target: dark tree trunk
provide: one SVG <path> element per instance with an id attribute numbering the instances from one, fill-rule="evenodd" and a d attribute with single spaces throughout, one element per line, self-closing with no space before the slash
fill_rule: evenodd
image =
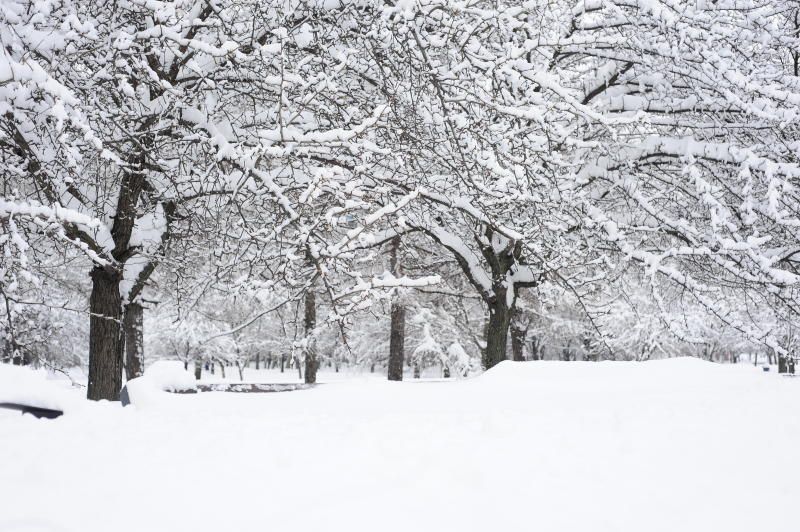
<path id="1" fill-rule="evenodd" d="M 419 379 L 421 375 L 421 370 L 420 363 L 416 361 L 413 365 L 413 378 L 415 379 Z"/>
<path id="2" fill-rule="evenodd" d="M 511 310 L 507 305 L 506 299 L 504 291 L 496 292 L 497 296 L 490 306 L 489 311 L 489 319 L 486 332 L 486 347 L 483 353 L 482 365 L 486 370 L 507 359 L 506 355 L 508 336 L 511 314 Z"/>
<path id="3" fill-rule="evenodd" d="M 388 380 L 399 381 L 403 381 L 404 351 L 405 323 L 405 307 L 397 301 L 393 301 L 391 308 L 391 318 L 390 343 L 388 365 Z"/>
<path id="4" fill-rule="evenodd" d="M 304 322 L 306 338 L 306 345 L 304 351 L 305 357 L 305 383 L 310 384 L 316 383 L 316 379 L 319 363 L 313 341 L 313 333 L 316 326 L 316 310 L 315 293 L 310 287 L 305 296 Z"/>
<path id="5" fill-rule="evenodd" d="M 126 305 L 123 324 L 124 332 L 125 358 L 125 365 L 126 379 L 131 380 L 143 375 L 144 359 L 143 330 L 143 307 L 138 302 L 132 302 Z"/>
<path id="6" fill-rule="evenodd" d="M 219 365 L 221 372 L 221 376 L 224 380 L 226 377 L 225 370 L 225 366 L 223 362 L 222 363 L 220 360 Z"/>
<path id="7" fill-rule="evenodd" d="M 285 354 L 281 354 L 280 357 L 280 372 L 283 373 L 284 373 L 285 370 L 286 356 Z"/>
<path id="8" fill-rule="evenodd" d="M 782 355 L 778 355 L 778 373 L 782 373 L 795 374 L 795 362 L 793 356 Z"/>
<path id="9" fill-rule="evenodd" d="M 395 381 L 403 381 L 405 322 L 405 308 L 397 295 L 392 301 L 391 306 L 391 314 L 390 337 L 388 365 L 388 380 Z M 400 242 L 400 236 L 393 238 L 390 256 L 390 265 L 392 273 L 396 276 L 400 274 L 397 254 Z"/>
<path id="10" fill-rule="evenodd" d="M 118 400 L 122 378 L 121 342 L 122 338 L 121 329 L 122 309 L 119 289 L 120 277 L 117 272 L 109 271 L 96 266 L 91 272 L 92 288 L 90 299 L 90 328 L 89 351 L 90 355 L 87 397 L 91 400 Z"/>
<path id="11" fill-rule="evenodd" d="M 256 354 L 255 361 L 255 369 L 258 370 L 260 369 L 260 354 Z"/>
<path id="12" fill-rule="evenodd" d="M 201 380 L 202 374 L 202 362 L 200 358 L 196 358 L 194 364 L 194 375 L 196 380 Z"/>

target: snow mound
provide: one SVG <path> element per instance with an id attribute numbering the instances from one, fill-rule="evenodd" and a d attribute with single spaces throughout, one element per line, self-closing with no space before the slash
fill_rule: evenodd
<path id="1" fill-rule="evenodd" d="M 43 369 L 35 370 L 28 367 L 0 364 L 0 403 L 13 403 L 42 408 L 65 411 L 73 409 L 80 403 L 80 394 L 76 394 L 67 381 L 50 378 L 53 376 Z"/>
<path id="2" fill-rule="evenodd" d="M 143 376 L 129 381 L 126 385 L 127 400 L 138 407 L 146 407 L 150 405 L 162 403 L 169 400 L 167 392 L 190 390 L 195 390 L 195 380 L 193 375 L 184 369 L 183 363 L 179 361 L 157 361 L 147 368 Z"/>
<path id="3" fill-rule="evenodd" d="M 195 388 L 195 379 L 193 375 L 184 368 L 183 362 L 175 361 L 162 360 L 155 362 L 147 368 L 144 374 L 144 378 L 150 381 L 158 388 L 165 391 L 172 391 L 189 390 Z"/>

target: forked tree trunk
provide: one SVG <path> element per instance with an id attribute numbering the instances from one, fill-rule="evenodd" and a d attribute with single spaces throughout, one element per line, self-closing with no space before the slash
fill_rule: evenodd
<path id="1" fill-rule="evenodd" d="M 121 315 L 122 311 L 119 287 L 120 277 L 119 273 L 96 267 L 91 271 L 92 287 L 90 299 L 90 332 L 89 345 L 90 357 L 87 396 L 89 400 L 118 400 L 122 382 Z"/>
<path id="2" fill-rule="evenodd" d="M 140 303 L 132 302 L 125 306 L 123 325 L 124 331 L 125 359 L 125 365 L 126 379 L 131 380 L 143 375 L 144 361 L 143 328 L 143 308 Z"/>
<path id="3" fill-rule="evenodd" d="M 496 298 L 489 307 L 489 319 L 486 331 L 486 347 L 483 353 L 482 362 L 484 369 L 489 369 L 506 359 L 506 353 L 510 320 L 511 316 L 511 311 L 507 305 L 505 293 L 498 293 Z"/>

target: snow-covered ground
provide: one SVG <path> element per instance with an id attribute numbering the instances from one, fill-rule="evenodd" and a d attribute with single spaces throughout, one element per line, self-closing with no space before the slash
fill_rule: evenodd
<path id="1" fill-rule="evenodd" d="M 785 378 L 748 366 L 715 365 L 690 358 L 643 363 L 507 362 L 482 376 L 463 381 L 391 383 L 368 377 L 334 381 L 311 390 L 269 394 L 235 394 L 165 395 L 162 401 L 129 408 L 70 399 L 66 415 L 54 421 L 6 413 L 0 415 L 0 531 L 151 532 L 276 530 L 385 531 L 490 531 L 771 532 L 800 530 L 796 509 L 800 496 L 800 379 Z M 0 401 L 3 392 L 21 373 L 0 365 Z"/>

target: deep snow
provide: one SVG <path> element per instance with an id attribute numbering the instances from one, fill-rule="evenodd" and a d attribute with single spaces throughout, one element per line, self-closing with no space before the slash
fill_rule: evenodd
<path id="1" fill-rule="evenodd" d="M 800 415 L 800 379 L 785 378 L 748 366 L 716 365 L 688 358 L 644 363 L 507 362 L 480 377 L 463 381 L 390 383 L 368 378 L 329 383 L 311 390 L 270 394 L 234 394 L 164 395 L 163 400 L 129 408 L 76 400 L 77 392 L 60 390 L 70 397 L 66 415 L 54 421 L 0 412 L 0 531 L 147 532 L 277 530 L 416 531 L 529 530 L 584 532 L 616 531 L 793 532 L 799 529 L 795 509 L 800 499 Z M 0 365 L 0 402 L 21 376 L 18 369 Z"/>

